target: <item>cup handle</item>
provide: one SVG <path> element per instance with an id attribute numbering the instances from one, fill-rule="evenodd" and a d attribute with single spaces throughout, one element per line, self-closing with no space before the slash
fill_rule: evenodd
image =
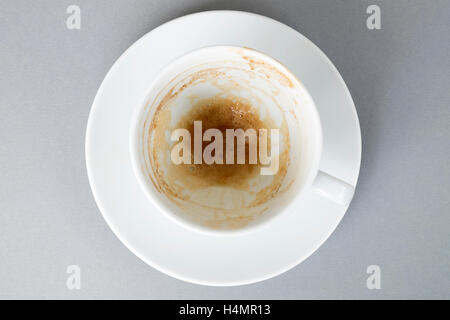
<path id="1" fill-rule="evenodd" d="M 315 192 L 328 199 L 340 205 L 344 206 L 348 206 L 354 194 L 354 187 L 347 183 L 326 173 L 322 171 L 319 171 L 313 183 L 312 188 Z"/>

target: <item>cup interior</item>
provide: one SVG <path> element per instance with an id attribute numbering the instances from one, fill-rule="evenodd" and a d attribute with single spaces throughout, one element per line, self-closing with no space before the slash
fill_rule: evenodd
<path id="1" fill-rule="evenodd" d="M 291 72 L 278 62 L 266 55 L 251 49 L 227 46 L 216 46 L 195 50 L 177 59 L 164 68 L 152 84 L 141 106 L 137 109 L 131 128 L 131 158 L 136 176 L 143 190 L 156 207 L 170 218 L 186 227 L 202 232 L 217 234 L 233 234 L 262 225 L 284 211 L 294 197 L 299 196 L 304 189 L 310 186 L 317 172 L 322 145 L 322 135 L 319 117 L 313 101 L 305 88 Z M 258 125 L 270 129 L 278 129 L 278 140 L 270 139 L 270 145 L 277 145 L 270 154 L 270 165 L 247 167 L 235 164 L 228 168 L 214 166 L 188 167 L 173 163 L 172 150 L 179 141 L 172 141 L 172 132 L 181 125 L 185 127 L 198 118 L 217 124 L 228 119 L 236 125 L 242 124 L 249 127 Z M 275 167 L 276 158 L 279 166 L 270 174 L 261 174 L 261 168 Z M 236 119 L 236 109 L 232 112 L 228 110 L 227 104 L 237 105 L 241 113 Z"/>

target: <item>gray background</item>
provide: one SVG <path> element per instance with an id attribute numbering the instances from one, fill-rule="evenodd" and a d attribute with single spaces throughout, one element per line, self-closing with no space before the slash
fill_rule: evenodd
<path id="1" fill-rule="evenodd" d="M 0 187 L 0 298 L 57 298 L 68 299 L 91 298 L 208 298 L 231 299 L 250 298 L 299 299 L 307 298 L 366 299 L 395 298 L 450 298 L 450 183 L 449 179 L 450 131 L 450 37 L 450 0 L 419 1 L 407 0 L 385 1 L 340 0 L 276 1 L 210 1 L 206 0 L 164 1 L 109 0 L 33 1 L 0 0 Z M 356 195 L 341 224 L 325 244 L 301 265 L 278 277 L 256 284 L 231 288 L 216 288 L 189 284 L 169 277 L 147 266 L 124 247 L 108 227 L 97 209 L 89 187 L 84 161 L 84 138 L 88 114 L 95 94 L 107 71 L 123 51 L 144 34 L 162 23 L 182 15 L 212 9 L 229 9 L 249 11 L 272 17 L 298 30 L 320 47 L 337 66 L 352 93 L 361 122 L 363 145 L 362 167 Z M 70 291 L 66 287 L 66 267 L 71 264 L 80 265 L 82 272 L 82 289 Z M 370 3 L 381 6 L 382 30 L 367 30 L 366 25 L 366 8 Z M 366 289 L 366 267 L 372 264 L 380 265 L 382 273 L 382 290 Z M 82 13 L 81 30 L 67 30 L 66 25 L 66 7 L 71 4 L 80 5 Z"/>

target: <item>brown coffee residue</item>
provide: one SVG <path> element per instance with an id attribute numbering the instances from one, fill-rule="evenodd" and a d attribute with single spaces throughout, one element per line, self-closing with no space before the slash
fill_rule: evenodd
<path id="1" fill-rule="evenodd" d="M 231 94 L 233 88 L 224 89 L 227 94 L 201 100 L 195 99 L 187 112 L 178 120 L 176 124 L 172 124 L 171 105 L 178 95 L 190 86 L 203 81 L 213 82 L 224 74 L 214 69 L 204 69 L 185 78 L 176 83 L 172 83 L 170 88 L 163 97 L 158 98 L 159 102 L 152 117 L 147 119 L 150 125 L 145 125 L 148 129 L 147 134 L 149 138 L 143 151 L 148 153 L 151 165 L 146 169 L 154 173 L 150 177 L 156 189 L 183 210 L 187 208 L 198 208 L 198 211 L 209 213 L 212 217 L 203 219 L 204 225 L 214 228 L 229 228 L 233 229 L 243 227 L 267 210 L 266 203 L 290 187 L 283 185 L 290 162 L 289 155 L 290 149 L 289 140 L 289 132 L 285 120 L 277 124 L 267 115 L 262 119 L 257 108 L 253 107 L 249 101 Z M 282 148 L 279 155 L 279 170 L 274 176 L 260 176 L 261 165 L 259 159 L 257 164 L 248 164 L 248 142 L 246 146 L 246 164 L 240 164 L 230 164 L 184 164 L 176 165 L 170 161 L 170 150 L 176 142 L 169 142 L 167 136 L 173 130 L 179 128 L 187 129 L 191 134 L 191 145 L 193 149 L 194 131 L 194 121 L 202 121 L 202 133 L 211 128 L 219 129 L 223 135 L 224 156 L 226 144 L 226 129 L 255 129 L 257 133 L 259 129 L 279 129 Z M 221 188 L 228 190 L 233 190 L 232 195 L 237 199 L 230 199 L 235 203 L 240 203 L 239 194 L 251 195 L 252 201 L 246 203 L 237 209 L 232 210 L 209 203 L 204 203 L 192 198 L 193 194 L 204 196 L 211 192 L 217 192 Z M 285 80 L 274 71 L 267 70 L 268 66 L 259 66 L 265 70 L 263 74 L 275 76 L 289 86 L 293 85 L 289 79 Z M 211 142 L 203 142 L 203 149 Z M 258 62 L 251 61 L 256 69 Z M 267 147 L 270 152 L 270 139 Z M 192 158 L 194 153 L 191 148 Z"/>
<path id="2" fill-rule="evenodd" d="M 255 129 L 257 133 L 258 130 L 270 127 L 270 124 L 260 119 L 257 110 L 250 105 L 236 98 L 232 99 L 228 98 L 216 98 L 218 97 L 197 102 L 192 108 L 179 122 L 176 127 L 186 129 L 190 132 L 192 139 L 194 136 L 194 121 L 201 121 L 203 132 L 211 128 L 220 130 L 222 134 L 222 154 L 225 159 L 226 149 L 226 129 Z M 178 174 L 185 175 L 190 175 L 202 181 L 204 185 L 211 185 L 229 186 L 235 188 L 245 188 L 249 179 L 260 174 L 260 169 L 259 158 L 256 164 L 249 164 L 249 144 L 246 140 L 245 151 L 245 164 L 237 164 L 237 157 L 235 152 L 234 164 L 207 164 L 203 162 L 202 164 L 194 164 L 194 152 L 193 143 L 191 143 L 191 152 L 192 164 L 180 164 Z M 206 146 L 212 142 L 203 140 L 202 153 Z M 235 146 L 235 151 L 237 150 L 237 146 Z"/>
<path id="3" fill-rule="evenodd" d="M 255 70 L 262 73 L 266 75 L 267 78 L 272 78 L 278 81 L 281 85 L 292 88 L 294 87 L 294 84 L 289 77 L 279 70 L 273 66 L 265 62 L 266 61 L 259 60 L 253 57 L 245 56 L 245 55 L 241 57 L 243 57 L 248 63 L 251 69 L 251 70 Z"/>
<path id="4" fill-rule="evenodd" d="M 169 164 L 169 172 L 164 172 L 159 165 L 161 154 L 168 154 L 162 151 L 166 146 L 163 130 L 158 130 L 158 121 L 168 122 L 167 113 L 162 110 L 154 118 L 155 122 L 150 129 L 155 135 L 153 148 L 149 150 L 154 161 L 155 174 L 159 190 L 171 198 L 175 197 L 186 201 L 184 188 L 196 189 L 217 186 L 224 186 L 246 191 L 250 190 L 249 180 L 260 175 L 261 164 L 258 157 L 257 164 L 249 164 L 249 150 L 248 141 L 246 141 L 245 152 L 245 164 L 237 164 L 236 153 L 237 148 L 235 144 L 235 155 L 234 164 L 205 164 L 194 164 L 193 157 L 194 121 L 201 121 L 203 132 L 211 128 L 219 129 L 223 136 L 223 156 L 226 152 L 226 129 L 241 129 L 245 130 L 253 128 L 257 133 L 259 129 L 279 129 L 268 116 L 264 121 L 260 118 L 258 110 L 239 97 L 215 98 L 202 100 L 193 105 L 187 114 L 182 117 L 175 127 L 186 129 L 191 133 L 191 164 Z M 280 164 L 278 172 L 273 178 L 273 182 L 258 192 L 250 206 L 257 206 L 271 199 L 279 191 L 289 163 L 288 154 L 290 148 L 285 148 L 279 157 Z M 286 128 L 282 128 L 284 143 L 289 145 Z M 203 141 L 203 149 L 211 142 Z M 175 181 L 182 182 L 183 187 L 177 187 L 181 184 Z M 267 146 L 270 151 L 270 139 Z M 256 153 L 259 155 L 259 148 Z"/>

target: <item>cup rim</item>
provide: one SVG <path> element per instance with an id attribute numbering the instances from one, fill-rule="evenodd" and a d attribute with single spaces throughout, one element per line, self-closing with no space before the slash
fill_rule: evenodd
<path id="1" fill-rule="evenodd" d="M 214 45 L 197 48 L 189 51 L 175 58 L 164 66 L 158 73 L 152 81 L 140 103 L 135 108 L 130 123 L 129 138 L 130 146 L 129 150 L 132 167 L 135 176 L 141 189 L 147 198 L 156 208 L 162 214 L 180 226 L 191 231 L 211 236 L 231 236 L 244 235 L 261 229 L 266 227 L 271 223 L 283 216 L 294 203 L 296 199 L 302 198 L 306 190 L 310 189 L 317 174 L 319 168 L 323 145 L 323 134 L 321 121 L 319 113 L 315 103 L 307 88 L 303 84 L 287 67 L 277 60 L 266 54 L 254 49 L 242 46 L 220 45 Z M 154 187 L 150 186 L 143 171 L 140 159 L 137 135 L 139 129 L 138 125 L 142 114 L 155 87 L 174 63 L 180 59 L 192 53 L 213 49 L 241 49 L 248 50 L 279 68 L 286 74 L 288 74 L 299 86 L 304 94 L 311 103 L 310 107 L 316 119 L 317 133 L 317 145 L 312 166 L 302 184 L 284 207 L 278 212 L 268 219 L 264 221 L 237 229 L 214 229 L 180 218 L 161 202 L 157 199 L 158 195 Z"/>

